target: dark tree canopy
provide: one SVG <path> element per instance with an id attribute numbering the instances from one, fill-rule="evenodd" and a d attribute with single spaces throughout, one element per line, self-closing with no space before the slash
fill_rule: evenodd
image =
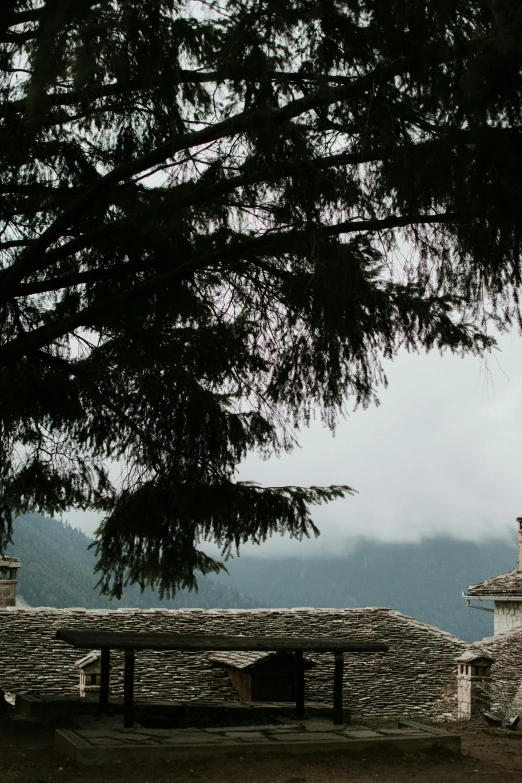
<path id="1" fill-rule="evenodd" d="M 261 541 L 276 531 L 298 536 L 315 533 L 310 506 L 349 493 L 349 487 L 263 487 L 234 480 L 238 464 L 251 449 L 267 454 L 290 448 L 298 428 L 317 409 L 331 427 L 346 404 L 368 404 L 383 377 L 379 362 L 400 347 L 478 352 L 489 346 L 488 321 L 508 325 L 518 317 L 522 172 L 521 109 L 521 15 L 519 4 L 505 0 L 360 0 L 3 0 L 0 12 L 0 550 L 10 535 L 12 516 L 33 509 L 53 515 L 74 506 L 105 511 L 98 546 L 102 590 L 118 595 L 125 578 L 168 591 L 194 584 L 194 571 L 209 572 L 220 566 L 198 549 L 201 538 L 214 537 L 225 552 L 247 540 Z M 121 485 L 112 486 L 106 471 L 111 459 L 127 466 Z"/>

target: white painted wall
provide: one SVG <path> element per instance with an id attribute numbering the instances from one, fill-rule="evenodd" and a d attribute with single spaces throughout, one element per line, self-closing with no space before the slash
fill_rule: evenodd
<path id="1" fill-rule="evenodd" d="M 514 628 L 522 626 L 522 601 L 494 601 L 494 635 L 513 630 Z"/>

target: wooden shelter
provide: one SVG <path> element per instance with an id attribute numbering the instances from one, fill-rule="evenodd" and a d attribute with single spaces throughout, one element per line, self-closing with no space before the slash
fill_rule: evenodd
<path id="1" fill-rule="evenodd" d="M 342 724 L 342 689 L 344 652 L 360 652 L 364 653 L 387 652 L 388 646 L 385 642 L 337 637 L 300 637 L 240 636 L 205 634 L 181 634 L 154 632 L 114 632 L 68 629 L 57 629 L 55 638 L 79 649 L 101 650 L 100 711 L 106 712 L 109 704 L 110 652 L 117 649 L 125 651 L 124 682 L 124 727 L 129 728 L 133 726 L 134 717 L 134 690 L 135 652 L 145 650 L 209 651 L 262 652 L 279 652 L 293 655 L 294 664 L 296 716 L 301 719 L 305 713 L 304 668 L 303 651 L 330 652 L 334 654 L 333 715 L 335 724 Z"/>
<path id="2" fill-rule="evenodd" d="M 209 657 L 213 664 L 223 666 L 234 688 L 243 702 L 295 702 L 296 698 L 295 667 L 295 654 L 290 652 L 271 652 L 267 653 L 245 652 L 238 653 L 217 653 Z M 315 666 L 314 662 L 305 658 L 303 662 L 303 669 L 309 670 Z"/>

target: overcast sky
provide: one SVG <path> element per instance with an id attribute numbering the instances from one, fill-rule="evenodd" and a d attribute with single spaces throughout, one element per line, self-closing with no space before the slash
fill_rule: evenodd
<path id="1" fill-rule="evenodd" d="M 380 391 L 381 406 L 358 410 L 339 423 L 335 436 L 317 422 L 301 432 L 301 446 L 289 455 L 264 461 L 251 456 L 242 466 L 239 477 L 271 485 L 294 484 L 347 484 L 359 491 L 357 495 L 317 509 L 313 517 L 322 531 L 320 538 L 300 543 L 276 537 L 254 552 L 263 556 L 286 555 L 342 554 L 360 535 L 390 541 L 413 541 L 440 533 L 466 539 L 502 538 L 515 530 L 515 517 L 522 514 L 522 496 L 520 480 L 522 461 L 522 338 L 516 333 L 498 338 L 500 351 L 486 361 L 469 356 L 464 359 L 447 354 L 401 354 L 385 366 L 390 386 Z M 97 517 L 73 511 L 64 518 L 92 535 Z"/>

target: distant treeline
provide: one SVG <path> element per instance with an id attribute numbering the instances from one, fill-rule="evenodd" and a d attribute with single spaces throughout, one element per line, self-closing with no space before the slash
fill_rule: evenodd
<path id="1" fill-rule="evenodd" d="M 96 555 L 86 547 L 92 542 L 84 533 L 62 522 L 32 514 L 16 520 L 14 528 L 14 544 L 8 553 L 21 558 L 22 568 L 19 573 L 19 593 L 30 606 L 105 608 L 129 607 L 146 608 L 164 607 L 239 608 L 344 607 L 387 606 L 448 631 L 471 642 L 493 634 L 492 614 L 467 609 L 461 595 L 469 585 L 517 567 L 516 541 L 464 542 L 445 537 L 431 538 L 416 544 L 389 544 L 366 540 L 361 541 L 343 556 L 334 557 L 288 558 L 240 557 L 226 563 L 230 574 L 199 578 L 199 593 L 182 591 L 172 600 L 161 600 L 150 588 L 141 593 L 138 586 L 127 586 L 120 602 L 99 595 L 95 588 L 97 577 L 93 572 Z"/>
<path id="2" fill-rule="evenodd" d="M 191 608 L 248 608 L 259 607 L 260 603 L 248 595 L 243 595 L 238 589 L 224 583 L 217 583 L 211 578 L 202 578 L 199 592 L 180 591 L 173 600 L 160 600 L 158 594 L 147 588 L 142 594 L 138 585 L 126 586 L 121 601 L 113 600 L 99 594 L 95 587 L 99 577 L 94 574 L 95 553 L 87 548 L 93 541 L 81 531 L 63 522 L 35 514 L 29 514 L 14 521 L 13 543 L 6 553 L 20 558 L 22 567 L 18 573 L 18 594 L 31 606 L 103 608 Z"/>
<path id="3" fill-rule="evenodd" d="M 266 607 L 288 607 L 309 606 L 339 608 L 346 607 L 386 606 L 447 631 L 468 641 L 475 641 L 493 634 L 493 614 L 468 608 L 462 596 L 469 585 L 517 568 L 517 540 L 475 543 L 456 540 L 449 537 L 437 537 L 410 544 L 394 544 L 363 540 L 344 556 L 328 557 L 267 559 L 263 558 L 239 558 L 226 564 L 231 577 L 217 576 L 218 581 L 249 591 Z"/>

